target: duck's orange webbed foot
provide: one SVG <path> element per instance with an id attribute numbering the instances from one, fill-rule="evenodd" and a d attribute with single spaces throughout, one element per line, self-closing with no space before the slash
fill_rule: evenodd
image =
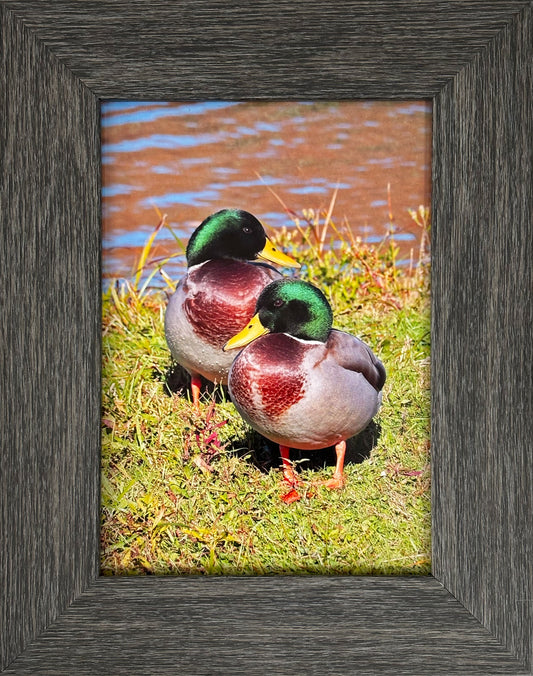
<path id="1" fill-rule="evenodd" d="M 344 487 L 345 483 L 345 478 L 343 471 L 346 448 L 346 442 L 341 440 L 335 447 L 337 459 L 335 470 L 333 476 L 328 480 L 316 482 L 317 485 L 321 485 L 331 490 L 338 490 Z"/>
<path id="2" fill-rule="evenodd" d="M 297 501 L 301 500 L 301 496 L 299 492 L 295 489 L 293 489 L 286 493 L 281 496 L 281 500 L 286 504 L 290 504 Z"/>
<path id="3" fill-rule="evenodd" d="M 345 479 L 344 476 L 336 477 L 335 475 L 329 479 L 319 483 L 325 487 L 331 490 L 338 490 L 344 487 L 345 483 Z"/>

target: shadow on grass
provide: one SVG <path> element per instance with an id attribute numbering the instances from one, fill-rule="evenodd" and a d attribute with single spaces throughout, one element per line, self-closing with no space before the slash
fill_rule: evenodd
<path id="1" fill-rule="evenodd" d="M 172 396 L 180 393 L 184 396 L 190 396 L 190 385 L 191 379 L 189 374 L 180 364 L 172 364 L 164 374 L 154 369 L 154 378 L 158 380 L 162 381 L 165 394 Z M 202 395 L 207 394 L 214 399 L 216 403 L 220 403 L 225 400 L 230 401 L 229 393 L 226 386 L 216 385 L 202 377 L 202 384 L 201 391 Z"/>
<path id="2" fill-rule="evenodd" d="M 266 438 L 251 428 L 246 436 L 235 439 L 226 449 L 248 462 L 264 473 L 281 466 L 281 459 L 279 449 L 279 445 Z M 347 445 L 345 459 L 345 465 L 361 463 L 370 456 L 372 450 L 377 444 L 381 431 L 380 427 L 373 419 L 367 427 L 357 435 L 347 440 Z M 312 451 L 307 451 L 291 448 L 290 459 L 301 469 L 319 470 L 328 467 L 334 467 L 336 463 L 336 455 L 334 446 L 330 446 L 323 449 Z M 173 364 L 165 374 L 154 373 L 155 377 L 163 382 L 164 390 L 169 397 L 180 393 L 185 396 L 190 392 L 190 377 L 187 371 L 178 364 Z M 208 393 L 217 403 L 231 400 L 226 386 L 215 385 L 211 382 L 202 378 L 202 393 Z"/>
<path id="3" fill-rule="evenodd" d="M 261 471 L 267 474 L 271 469 L 281 467 L 281 458 L 278 444 L 272 442 L 252 429 L 247 438 L 237 440 L 231 445 L 236 454 L 241 456 Z M 372 420 L 367 427 L 357 435 L 347 440 L 347 445 L 345 459 L 345 465 L 361 463 L 370 456 L 372 450 L 376 445 L 381 432 L 380 426 Z M 334 467 L 336 463 L 336 455 L 334 445 L 318 450 L 308 450 L 290 449 L 290 459 L 301 469 L 319 470 L 328 467 Z"/>

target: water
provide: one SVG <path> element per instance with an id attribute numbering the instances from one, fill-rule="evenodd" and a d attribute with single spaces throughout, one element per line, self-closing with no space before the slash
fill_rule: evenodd
<path id="1" fill-rule="evenodd" d="M 196 226 L 209 214 L 227 206 L 247 209 L 272 228 L 294 225 L 280 202 L 301 215 L 302 209 L 327 210 L 335 188 L 338 192 L 332 217 L 338 227 L 348 222 L 353 232 L 370 242 L 380 241 L 390 226 L 388 183 L 396 238 L 404 261 L 417 249 L 420 231 L 406 210 L 430 203 L 431 103 L 423 101 L 397 102 L 364 102 L 205 102 L 183 103 L 157 102 L 106 102 L 102 104 L 102 159 L 103 273 L 105 278 L 130 277 L 135 268 L 142 248 L 164 211 L 170 226 L 185 243 Z M 160 258 L 181 252 L 169 231 L 163 228 L 156 238 L 152 256 Z M 163 266 L 171 278 L 178 278 L 186 267 L 182 253 Z M 162 278 L 155 276 L 153 283 L 160 283 Z"/>

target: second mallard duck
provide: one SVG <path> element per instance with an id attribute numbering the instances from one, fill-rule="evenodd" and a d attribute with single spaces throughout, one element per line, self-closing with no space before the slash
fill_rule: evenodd
<path id="1" fill-rule="evenodd" d="M 201 381 L 200 375 L 213 382 L 225 384 L 234 354 L 223 352 L 223 347 L 230 337 L 242 329 L 253 315 L 258 296 L 266 285 L 282 276 L 276 269 L 257 260 L 262 259 L 282 266 L 300 268 L 299 264 L 272 244 L 258 219 L 246 211 L 234 209 L 224 209 L 206 218 L 193 233 L 187 245 L 186 256 L 188 269 L 168 303 L 165 316 L 165 336 L 173 358 L 190 373 L 193 402 L 198 406 Z"/>
<path id="2" fill-rule="evenodd" d="M 332 312 L 326 297 L 318 288 L 304 281 L 285 278 L 272 282 L 260 293 L 254 317 L 241 332 L 228 341 L 224 349 L 244 347 L 234 360 L 229 375 L 229 390 L 231 398 L 240 414 L 255 430 L 280 446 L 285 478 L 293 485 L 299 483 L 289 461 L 289 448 L 311 450 L 335 445 L 337 460 L 334 476 L 324 483 L 329 488 L 340 488 L 344 483 L 343 467 L 347 439 L 363 431 L 381 406 L 381 392 L 386 376 L 384 366 L 365 343 L 351 334 L 332 328 Z"/>

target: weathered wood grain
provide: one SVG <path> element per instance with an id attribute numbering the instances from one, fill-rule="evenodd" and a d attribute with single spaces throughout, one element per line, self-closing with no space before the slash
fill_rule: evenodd
<path id="1" fill-rule="evenodd" d="M 1 536 L 2 664 L 11 659 L 85 588 L 98 571 L 99 429 L 99 257 L 99 162 L 98 105 L 90 91 L 1 5 L 2 19 L 1 149 L 2 169 L 1 215 L 1 270 L 2 316 L 0 327 L 2 400 L 0 430 L 2 454 L 2 532 Z"/>
<path id="2" fill-rule="evenodd" d="M 530 657 L 532 630 L 533 569 L 532 548 L 532 423 L 531 408 L 533 379 L 531 355 L 527 354 L 533 320 L 533 174 L 533 135 L 531 18 L 529 14 L 519 27 L 511 23 L 439 95 L 436 107 L 434 144 L 446 147 L 446 154 L 436 153 L 434 166 L 433 315 L 432 437 L 434 441 L 433 506 L 433 574 L 520 657 Z M 520 32 L 529 50 L 519 51 Z"/>
<path id="3" fill-rule="evenodd" d="M 336 3 L 283 0 L 258 0 L 253 3 L 213 0 L 169 2 L 147 2 L 143 0 L 106 0 L 80 3 L 69 0 L 42 0 L 34 6 L 24 1 L 6 3 L 29 29 L 97 95 L 106 98 L 194 99 L 200 96 L 258 98 L 312 96 L 328 98 L 391 98 L 428 97 L 435 93 L 492 40 L 527 3 L 523 2 L 479 1 L 459 2 L 347 0 L 340 7 Z"/>
<path id="4" fill-rule="evenodd" d="M 2 291 L 0 436 L 2 448 L 2 625 L 1 666 L 7 673 L 74 674 L 268 673 L 449 674 L 531 673 L 532 663 L 532 358 L 533 148 L 532 5 L 531 1 L 291 2 L 287 0 L 231 3 L 214 0 L 175 2 L 40 0 L 0 0 L 2 77 L 0 101 Z M 98 101 L 101 97 L 141 99 L 376 98 L 430 98 L 434 105 L 433 183 L 432 354 L 433 573 L 435 578 L 98 579 L 100 352 L 100 266 Z"/>
<path id="5" fill-rule="evenodd" d="M 390 578 L 309 577 L 187 578 L 146 577 L 142 578 L 102 578 L 78 599 L 4 674 L 67 674 L 76 676 L 150 674 L 238 675 L 293 674 L 392 674 L 400 676 L 431 673 L 480 675 L 518 673 L 516 660 L 432 577 Z"/>

